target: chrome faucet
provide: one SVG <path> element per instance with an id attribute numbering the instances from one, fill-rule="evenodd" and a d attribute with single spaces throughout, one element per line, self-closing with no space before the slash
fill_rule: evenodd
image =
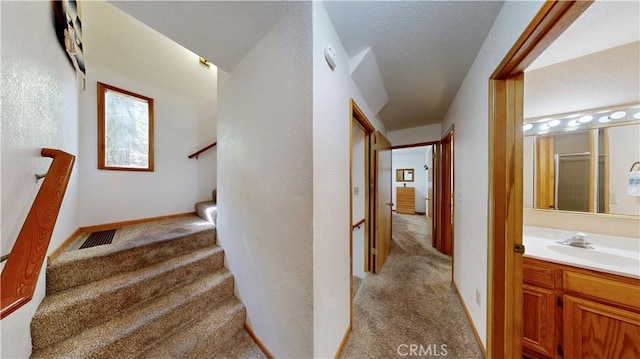
<path id="1" fill-rule="evenodd" d="M 567 239 L 563 241 L 558 241 L 558 243 L 565 245 L 577 247 L 582 248 L 588 248 L 593 249 L 593 247 L 590 242 L 586 241 L 587 236 L 585 233 L 581 232 L 574 232 L 571 238 Z"/>

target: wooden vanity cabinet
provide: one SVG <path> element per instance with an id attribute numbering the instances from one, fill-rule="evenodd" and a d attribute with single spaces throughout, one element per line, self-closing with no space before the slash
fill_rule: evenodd
<path id="1" fill-rule="evenodd" d="M 536 261 L 530 261 L 526 257 L 523 264 L 523 352 L 527 358 L 555 358 L 560 339 L 557 334 L 561 332 L 561 319 L 556 308 L 558 294 L 556 293 L 557 271 L 553 268 Z"/>
<path id="2" fill-rule="evenodd" d="M 525 257 L 523 265 L 523 356 L 529 358 L 640 358 L 640 280 L 546 262 Z"/>
<path id="3" fill-rule="evenodd" d="M 556 350 L 555 329 L 555 291 L 544 288 L 523 284 L 523 304 L 524 310 L 523 331 L 523 346 L 543 355 L 542 358 L 553 358 Z M 530 356 L 535 358 L 536 356 Z"/>

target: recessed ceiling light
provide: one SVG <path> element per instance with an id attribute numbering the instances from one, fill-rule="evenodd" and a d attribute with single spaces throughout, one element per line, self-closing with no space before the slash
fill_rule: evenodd
<path id="1" fill-rule="evenodd" d="M 612 117 L 611 119 L 610 116 L 605 116 L 601 117 L 598 121 L 600 123 L 606 123 L 612 121 Z"/>
<path id="2" fill-rule="evenodd" d="M 590 122 L 593 118 L 593 116 L 587 115 L 580 117 L 578 121 L 581 123 L 586 123 Z"/>
<path id="3" fill-rule="evenodd" d="M 558 126 L 561 122 L 560 120 L 554 119 L 556 120 L 551 120 L 548 124 L 548 126 L 553 127 Z"/>
<path id="4" fill-rule="evenodd" d="M 545 131 L 540 131 L 539 130 L 538 135 L 543 135 L 549 133 L 549 131 L 547 130 L 543 130 Z"/>
<path id="5" fill-rule="evenodd" d="M 640 112 L 636 112 L 638 113 L 634 114 L 633 118 L 636 119 L 640 120 Z"/>
<path id="6" fill-rule="evenodd" d="M 611 119 L 615 119 L 616 120 L 624 118 L 626 116 L 626 112 L 622 111 L 619 111 L 615 112 L 609 116 Z"/>
<path id="7" fill-rule="evenodd" d="M 578 120 L 574 119 L 575 120 L 571 120 L 568 124 L 568 126 L 573 127 L 579 126 L 580 124 Z"/>
<path id="8" fill-rule="evenodd" d="M 549 124 L 543 124 L 539 126 L 539 129 L 542 130 L 548 130 L 550 128 Z"/>
<path id="9" fill-rule="evenodd" d="M 529 130 L 533 128 L 533 124 L 529 123 L 525 124 L 523 126 L 523 131 L 525 131 Z"/>
<path id="10" fill-rule="evenodd" d="M 567 132 L 574 131 L 578 129 L 577 127 L 568 127 L 564 130 Z"/>

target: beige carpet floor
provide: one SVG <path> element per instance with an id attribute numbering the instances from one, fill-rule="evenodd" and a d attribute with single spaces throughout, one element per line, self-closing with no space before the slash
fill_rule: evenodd
<path id="1" fill-rule="evenodd" d="M 354 299 L 354 317 L 352 331 L 343 351 L 342 358 L 397 358 L 420 357 L 482 358 L 482 354 L 451 282 L 451 259 L 431 248 L 430 223 L 426 216 L 401 215 L 393 213 L 393 240 L 391 253 L 380 274 L 365 276 Z M 410 354 L 413 347 L 416 355 Z"/>

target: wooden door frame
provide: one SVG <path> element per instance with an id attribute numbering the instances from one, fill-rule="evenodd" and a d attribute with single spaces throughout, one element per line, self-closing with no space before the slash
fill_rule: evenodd
<path id="1" fill-rule="evenodd" d="M 427 146 L 432 146 L 432 156 L 433 156 L 435 149 L 440 145 L 441 141 L 429 141 L 427 142 L 415 143 L 402 145 L 392 146 L 391 149 L 392 151 L 398 149 L 411 148 Z M 435 200 L 432 198 L 430 201 L 430 206 L 432 209 L 432 213 L 436 214 L 435 213 Z M 432 189 L 433 193 L 432 197 L 436 194 L 435 184 L 435 180 Z M 435 235 L 432 230 L 432 244 L 435 239 Z M 432 173 L 435 167 L 435 162 L 432 162 Z M 424 214 L 428 216 L 428 208 L 426 208 L 427 213 Z M 428 192 L 428 187 L 427 190 Z"/>
<path id="2" fill-rule="evenodd" d="M 489 79 L 489 175 L 488 234 L 487 343 L 488 358 L 514 358 L 522 356 L 522 255 L 514 252 L 515 244 L 522 244 L 523 201 L 522 176 L 523 161 L 522 144 L 523 140 L 522 125 L 524 109 L 524 70 L 572 23 L 591 5 L 592 1 L 546 1 Z"/>
<path id="3" fill-rule="evenodd" d="M 441 144 L 438 140 L 438 144 L 433 146 L 433 163 L 432 161 L 433 169 L 433 191 L 432 206 L 433 210 L 432 225 L 432 247 L 436 248 L 437 241 L 439 237 L 440 224 L 439 221 L 440 209 L 440 204 L 441 182 L 439 177 L 441 162 L 440 158 L 441 154 Z"/>
<path id="4" fill-rule="evenodd" d="M 447 227 L 451 227 L 451 253 L 447 254 L 453 258 L 453 245 L 454 231 L 453 226 L 454 212 L 455 208 L 454 207 L 455 199 L 453 194 L 454 190 L 454 148 L 453 143 L 454 129 L 454 125 L 452 125 L 441 139 L 439 171 L 438 178 L 440 182 L 439 188 L 439 209 L 441 214 L 438 221 L 439 230 L 438 231 L 438 238 L 435 243 L 439 244 L 436 249 L 443 253 L 445 248 L 446 230 Z M 445 152 L 445 143 L 451 141 L 450 158 L 450 191 L 445 193 L 444 188 L 446 168 L 445 160 L 444 156 Z M 449 212 L 451 217 L 449 221 L 445 221 L 445 212 Z M 450 194 L 451 198 L 448 198 Z M 449 200 L 447 204 L 447 199 Z"/>
<path id="5" fill-rule="evenodd" d="M 349 210 L 349 251 L 350 311 L 350 315 L 349 324 L 346 333 L 335 357 L 339 357 L 352 327 L 354 310 L 353 305 L 353 223 L 353 172 L 353 123 L 356 122 L 365 134 L 365 166 L 364 170 L 365 178 L 365 213 L 364 234 L 365 244 L 364 248 L 365 264 L 365 268 L 369 268 L 369 244 L 371 235 L 373 233 L 373 221 L 370 220 L 372 211 L 372 206 L 376 203 L 372 199 L 375 193 L 372 189 L 373 184 L 371 176 L 370 156 L 371 134 L 375 132 L 375 128 L 369 121 L 364 113 L 352 98 L 350 101 L 349 132 L 349 189 L 350 193 Z"/>

